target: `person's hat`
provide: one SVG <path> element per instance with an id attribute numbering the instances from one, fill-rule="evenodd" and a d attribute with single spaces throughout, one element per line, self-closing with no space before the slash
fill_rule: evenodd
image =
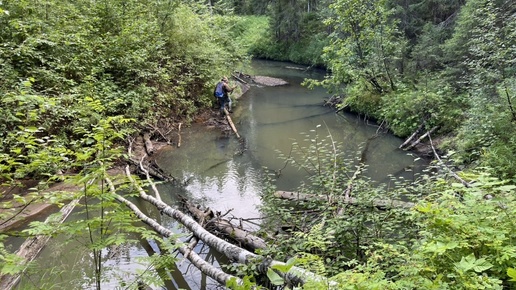
<path id="1" fill-rule="evenodd" d="M 226 81 L 227 83 L 228 79 L 225 75 L 222 79 L 222 81 Z"/>

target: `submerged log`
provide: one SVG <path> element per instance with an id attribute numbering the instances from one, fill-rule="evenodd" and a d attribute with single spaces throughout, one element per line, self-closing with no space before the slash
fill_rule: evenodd
<path id="1" fill-rule="evenodd" d="M 16 253 L 16 255 L 22 258 L 24 265 L 25 269 L 31 261 L 35 259 L 46 245 L 50 239 L 50 235 L 39 235 L 34 237 L 27 239 L 20 247 Z M 46 219 L 44 223 L 47 224 L 53 223 L 56 224 L 62 224 L 71 213 L 79 201 L 79 199 L 75 199 L 62 208 L 59 213 L 60 214 L 59 218 L 55 219 L 55 216 L 51 216 Z M 23 272 L 13 275 L 8 275 L 0 276 L 0 289 L 6 289 L 4 290 L 12 289 L 20 281 L 21 275 L 25 270 L 21 271 Z"/>
<path id="2" fill-rule="evenodd" d="M 276 197 L 284 199 L 301 201 L 320 200 L 325 200 L 327 199 L 323 196 L 312 194 L 305 194 L 296 192 L 280 191 L 276 191 L 274 194 Z M 375 207 L 379 209 L 400 208 L 410 209 L 415 206 L 415 203 L 398 200 L 384 200 L 376 199 L 371 202 L 371 206 Z M 347 198 L 343 196 L 338 200 L 347 204 L 354 205 L 365 204 L 364 202 L 360 201 L 356 198 L 352 197 Z"/>

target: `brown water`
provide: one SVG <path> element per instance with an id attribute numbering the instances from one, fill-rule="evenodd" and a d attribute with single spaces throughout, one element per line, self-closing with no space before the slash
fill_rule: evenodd
<path id="1" fill-rule="evenodd" d="M 279 158 L 280 153 L 288 155 L 294 142 L 307 145 L 314 140 L 327 139 L 331 136 L 341 150 L 348 152 L 350 157 L 360 156 L 368 166 L 367 175 L 377 182 L 386 182 L 391 175 L 413 178 L 414 173 L 425 167 L 426 162 L 398 149 L 402 140 L 386 133 L 377 134 L 378 127 L 349 114 L 335 114 L 333 109 L 322 106 L 324 100 L 330 96 L 321 89 L 310 90 L 300 85 L 304 78 L 323 78 L 324 72 L 292 69 L 293 64 L 267 61 L 254 61 L 250 74 L 277 77 L 288 81 L 289 85 L 277 87 L 266 87 L 254 86 L 236 102 L 232 116 L 242 140 L 238 140 L 234 134 L 222 134 L 218 129 L 208 130 L 203 126 L 193 126 L 182 130 L 182 148 L 166 149 L 159 153 L 157 161 L 162 168 L 180 180 L 184 186 L 180 187 L 169 184 L 160 185 L 163 201 L 174 203 L 176 194 L 188 195 L 192 200 L 221 212 L 260 222 L 260 196 L 264 189 L 264 172 L 273 172 L 282 169 L 280 177 L 274 181 L 277 189 L 293 191 L 306 177 L 306 173 L 292 166 L 285 166 L 285 161 Z M 91 256 L 75 244 L 63 245 L 58 242 L 44 250 L 38 261 L 41 269 L 57 269 L 52 273 L 46 273 L 43 278 L 51 281 L 44 289 L 91 289 Z M 133 281 L 136 273 L 150 267 L 148 263 L 139 261 L 139 257 L 147 257 L 155 245 L 143 242 L 124 246 L 117 251 L 117 255 L 107 260 L 105 264 L 108 278 L 103 283 L 103 289 L 122 289 L 120 281 Z M 166 283 L 165 288 L 154 287 L 154 289 L 220 289 L 214 281 L 202 275 L 186 262 L 179 263 L 171 276 L 174 280 Z M 214 261 L 225 261 L 217 254 L 200 244 L 195 249 Z M 32 289 L 31 285 L 44 286 L 37 282 L 42 278 L 33 276 L 22 279 L 22 286 Z M 155 214 L 169 226 L 181 233 L 173 221 Z"/>

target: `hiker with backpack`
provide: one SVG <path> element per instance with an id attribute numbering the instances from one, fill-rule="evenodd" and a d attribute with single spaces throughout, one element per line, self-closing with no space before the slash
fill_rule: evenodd
<path id="1" fill-rule="evenodd" d="M 217 101 L 220 106 L 220 111 L 221 115 L 224 115 L 224 109 L 227 103 L 229 113 L 232 113 L 231 107 L 232 105 L 232 101 L 229 95 L 236 87 L 237 86 L 231 87 L 229 86 L 229 82 L 228 78 L 224 76 L 221 80 L 216 86 L 214 92 L 214 96 L 216 97 Z"/>

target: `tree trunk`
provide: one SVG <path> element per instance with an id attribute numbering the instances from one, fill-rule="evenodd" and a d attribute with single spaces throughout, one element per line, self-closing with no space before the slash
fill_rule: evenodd
<path id="1" fill-rule="evenodd" d="M 178 210 L 171 207 L 165 203 L 147 194 L 134 180 L 129 170 L 129 166 L 126 166 L 126 174 L 131 183 L 135 186 L 138 191 L 141 198 L 153 205 L 161 212 L 171 217 L 175 220 L 180 223 L 206 244 L 225 256 L 232 261 L 242 264 L 249 264 L 261 260 L 262 262 L 257 268 L 258 272 L 262 274 L 266 274 L 268 269 L 272 266 L 277 265 L 285 266 L 286 264 L 282 262 L 272 260 L 256 254 L 239 247 L 219 238 L 206 230 L 191 217 Z M 289 272 L 284 275 L 284 279 L 297 282 L 302 284 L 309 278 L 315 280 L 322 281 L 327 279 L 298 267 L 293 266 Z M 143 220 L 160 233 L 168 233 L 169 230 L 163 227 L 149 217 Z M 120 201 L 128 205 L 124 200 L 120 199 Z"/>
<path id="2" fill-rule="evenodd" d="M 408 209 L 413 207 L 416 203 L 402 201 L 398 200 L 380 200 L 376 199 L 371 202 L 371 206 L 375 207 L 382 210 L 392 208 L 404 208 Z M 306 194 L 294 192 L 282 191 L 276 191 L 274 195 L 279 198 L 285 199 L 302 201 L 317 200 L 317 199 L 322 200 L 326 197 L 310 194 Z M 364 204 L 363 202 L 359 202 L 357 198 L 351 197 L 347 198 L 342 196 L 339 201 L 352 205 Z"/>
<path id="3" fill-rule="evenodd" d="M 247 248 L 253 250 L 266 248 L 266 244 L 264 240 L 258 237 L 253 235 L 247 231 L 234 225 L 229 221 L 224 219 L 218 215 L 214 213 L 211 209 L 201 210 L 199 209 L 189 202 L 186 202 L 187 208 L 194 216 L 198 220 L 206 220 L 206 225 L 213 226 L 217 230 L 223 233 L 229 237 L 242 245 Z"/>
<path id="4" fill-rule="evenodd" d="M 234 133 L 236 134 L 237 138 L 241 139 L 240 138 L 240 135 L 239 135 L 235 126 L 229 114 L 229 113 L 226 108 L 224 108 L 224 112 L 227 120 Z"/>
<path id="5" fill-rule="evenodd" d="M 418 144 L 425 138 L 439 127 L 435 126 L 429 131 L 424 134 L 409 146 L 405 148 L 405 150 L 409 150 L 414 147 Z"/>
<path id="6" fill-rule="evenodd" d="M 410 137 L 406 139 L 404 143 L 402 143 L 399 147 L 399 149 L 401 149 L 411 142 L 414 137 L 420 132 L 424 125 L 424 121 L 423 123 L 421 123 L 419 127 L 413 133 Z"/>
<path id="7" fill-rule="evenodd" d="M 218 282 L 222 285 L 226 285 L 227 282 L 231 279 L 236 279 L 238 284 L 242 284 L 242 280 L 237 277 L 230 275 L 215 267 L 201 258 L 198 254 L 184 246 L 178 246 L 178 250 L 196 267 L 204 273 Z M 157 232 L 161 235 L 168 238 L 176 236 L 173 232 L 166 228 L 162 226 L 157 222 L 144 214 L 139 210 L 137 206 L 132 203 L 118 194 L 114 194 L 117 201 L 123 203 L 127 206 L 134 212 L 137 217 L 145 223 L 150 226 Z M 180 240 L 175 240 L 177 246 L 183 244 Z M 114 187 L 112 187 L 113 193 Z M 110 188 L 112 185 L 110 183 Z"/>

